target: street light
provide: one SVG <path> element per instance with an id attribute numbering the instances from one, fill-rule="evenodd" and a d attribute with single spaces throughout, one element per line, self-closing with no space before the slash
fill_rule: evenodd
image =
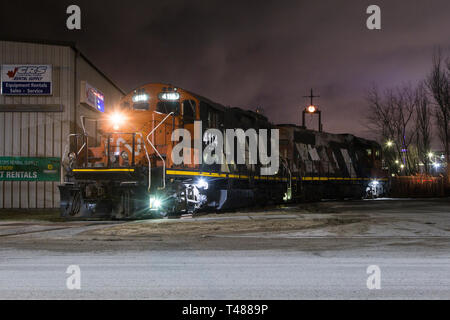
<path id="1" fill-rule="evenodd" d="M 305 129 L 306 128 L 305 121 L 305 114 L 307 113 L 312 115 L 317 114 L 318 116 L 318 131 L 321 132 L 322 132 L 322 125 L 321 116 L 321 112 L 318 107 L 313 104 L 313 98 L 318 97 L 320 97 L 313 94 L 313 90 L 311 88 L 311 92 L 309 96 L 303 96 L 309 98 L 310 98 L 310 105 L 303 109 L 302 114 L 302 125 Z"/>
<path id="2" fill-rule="evenodd" d="M 308 105 L 307 111 L 310 113 L 315 113 L 316 111 L 316 107 L 314 105 L 310 105 L 309 107 Z"/>
<path id="3" fill-rule="evenodd" d="M 305 127 L 306 127 L 305 122 L 305 114 L 307 113 L 312 115 L 317 114 L 318 116 L 318 131 L 321 132 L 322 130 L 321 112 L 317 107 L 313 105 L 310 105 L 304 109 L 302 113 L 302 126 Z"/>
<path id="4" fill-rule="evenodd" d="M 388 147 L 392 147 L 393 145 L 393 141 L 389 140 L 386 142 L 386 146 Z"/>

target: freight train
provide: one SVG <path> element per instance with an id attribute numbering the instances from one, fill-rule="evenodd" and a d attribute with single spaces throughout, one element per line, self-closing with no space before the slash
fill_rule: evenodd
<path id="1" fill-rule="evenodd" d="M 69 135 L 67 147 L 63 158 L 64 182 L 59 186 L 61 203 L 61 217 L 74 218 L 136 219 L 195 213 L 202 211 L 218 211 L 258 205 L 327 199 L 361 198 L 386 179 L 381 167 L 381 148 L 378 143 L 348 134 L 334 134 L 309 130 L 304 127 L 291 124 L 274 125 L 262 113 L 221 105 L 199 95 L 172 85 L 156 83 L 143 85 L 126 95 L 115 109 L 97 119 L 81 118 L 81 132 Z M 268 175 L 261 173 L 264 166 L 258 161 L 252 161 L 250 152 L 256 142 L 245 136 L 240 142 L 244 150 L 241 161 L 218 154 L 223 161 L 219 163 L 208 161 L 202 151 L 209 146 L 219 143 L 214 133 L 225 133 L 229 129 L 237 128 L 245 132 L 267 130 L 270 141 L 272 131 L 277 133 L 277 149 L 272 144 L 258 145 L 265 147 L 266 154 L 277 157 L 277 170 Z M 99 141 L 88 132 L 85 125 L 88 121 L 95 121 L 101 135 Z M 181 163 L 173 160 L 172 153 L 181 140 L 184 146 L 179 155 L 184 159 Z M 189 133 L 180 137 L 178 128 Z"/>

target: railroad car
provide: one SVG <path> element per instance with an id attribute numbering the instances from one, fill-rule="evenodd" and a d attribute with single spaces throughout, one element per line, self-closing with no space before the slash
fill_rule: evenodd
<path id="1" fill-rule="evenodd" d="M 293 177 L 293 184 L 291 193 L 294 200 L 346 199 L 344 198 L 356 199 L 366 197 L 380 196 L 386 193 L 386 186 L 387 176 L 385 171 L 381 169 L 381 147 L 377 142 L 365 139 L 349 134 L 335 134 L 310 130 L 303 127 L 290 124 L 281 124 L 276 127 L 280 129 L 280 156 L 288 162 L 288 166 Z"/>
<path id="2" fill-rule="evenodd" d="M 116 108 L 98 119 L 81 118 L 81 132 L 69 135 L 67 146 L 63 159 L 64 181 L 59 187 L 61 198 L 61 216 L 70 218 L 136 219 L 195 213 L 201 211 L 219 211 L 248 206 L 327 198 L 361 198 L 374 181 L 382 181 L 381 162 L 381 148 L 377 143 L 350 135 L 339 135 L 314 131 L 293 125 L 274 125 L 261 113 L 221 105 L 199 95 L 172 85 L 156 83 L 140 86 L 125 96 Z M 279 133 L 279 147 L 276 151 L 271 143 L 265 144 L 267 155 L 279 150 L 279 168 L 271 175 L 261 175 L 262 164 L 249 161 L 252 141 L 245 138 L 245 162 L 225 158 L 220 164 L 212 163 L 206 158 L 212 154 L 201 152 L 210 145 L 218 142 L 218 136 L 209 132 L 224 132 L 238 128 L 244 130 L 266 130 L 269 134 L 275 130 Z M 98 143 L 85 128 L 88 121 L 94 121 L 102 134 Z M 171 155 L 180 141 L 188 145 L 181 151 L 182 163 L 175 161 Z M 190 134 L 173 139 L 179 129 L 185 129 Z"/>

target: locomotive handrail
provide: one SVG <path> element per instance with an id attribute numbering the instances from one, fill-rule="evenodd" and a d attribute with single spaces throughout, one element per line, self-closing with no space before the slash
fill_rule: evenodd
<path id="1" fill-rule="evenodd" d="M 61 173 L 61 177 L 60 182 L 63 183 L 64 183 L 64 176 L 63 172 L 64 162 L 67 156 L 68 151 L 71 137 L 74 136 L 79 137 L 77 136 L 82 136 L 82 134 L 68 134 L 66 140 L 66 141 L 62 155 L 61 160 L 61 167 L 60 169 Z"/>
<path id="2" fill-rule="evenodd" d="M 77 155 L 79 155 L 84 147 L 86 146 L 86 142 L 85 141 L 79 150 L 78 149 Z"/>
<path id="3" fill-rule="evenodd" d="M 151 184 L 151 163 L 149 155 L 144 141 L 143 146 L 144 144 L 144 148 L 148 162 L 149 173 L 148 174 L 148 192 L 150 192 Z M 142 140 L 144 140 L 143 135 L 141 134 L 143 133 L 137 132 L 134 134 L 141 136 Z"/>
<path id="4" fill-rule="evenodd" d="M 83 130 L 83 135 L 85 138 L 84 142 L 80 149 L 78 150 L 77 155 L 77 157 L 86 146 L 86 161 L 85 165 L 88 166 L 88 150 L 87 146 L 88 140 L 88 133 L 86 130 L 84 122 L 84 119 L 95 122 L 104 121 L 106 120 L 104 119 L 90 118 L 84 115 L 81 115 L 80 118 L 81 125 Z M 109 161 L 109 149 L 108 151 L 108 163 Z"/>
<path id="5" fill-rule="evenodd" d="M 67 156 L 66 154 L 68 150 L 68 146 L 70 142 L 70 137 L 75 136 L 83 136 L 80 134 L 68 134 L 66 139 L 66 143 L 64 147 L 64 149 L 61 161 L 63 162 L 64 161 L 66 156 Z"/>
<path id="6" fill-rule="evenodd" d="M 285 168 L 285 170 L 286 168 L 289 174 L 289 188 L 292 188 L 292 175 L 291 171 L 289 167 L 286 159 L 282 157 L 279 158 L 282 160 L 281 162 Z"/>
<path id="7" fill-rule="evenodd" d="M 158 151 L 150 140 L 149 138 L 161 124 L 165 122 L 170 116 L 174 114 L 174 112 L 170 112 L 155 128 L 153 128 L 147 136 L 147 138 L 146 136 L 148 142 L 159 157 L 162 160 L 163 164 L 163 180 L 162 178 L 163 185 L 161 189 L 165 189 L 165 174 L 166 176 L 165 170 L 166 164 L 164 159 Z M 151 178 L 149 178 L 150 180 L 148 181 L 151 181 Z"/>

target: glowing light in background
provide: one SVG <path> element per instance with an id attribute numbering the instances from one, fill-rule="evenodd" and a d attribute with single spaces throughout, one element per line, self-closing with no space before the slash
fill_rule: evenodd
<path id="1" fill-rule="evenodd" d="M 308 106 L 307 110 L 309 113 L 313 113 L 316 112 L 316 107 L 312 105 Z"/>

